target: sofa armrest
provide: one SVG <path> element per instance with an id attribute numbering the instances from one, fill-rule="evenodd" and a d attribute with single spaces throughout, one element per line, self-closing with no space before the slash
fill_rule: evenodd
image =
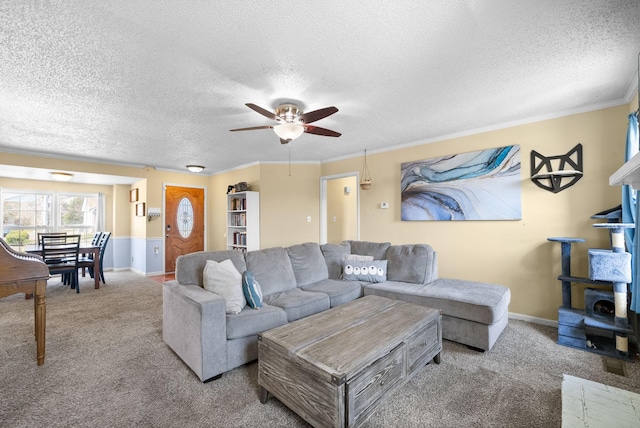
<path id="1" fill-rule="evenodd" d="M 226 313 L 225 301 L 222 297 L 195 285 L 183 285 L 174 280 L 163 283 L 163 339 L 184 362 L 192 369 L 201 380 L 205 381 L 226 371 L 227 362 Z"/>

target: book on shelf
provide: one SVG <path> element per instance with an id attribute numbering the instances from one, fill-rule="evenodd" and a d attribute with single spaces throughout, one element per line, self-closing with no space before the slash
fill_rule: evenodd
<path id="1" fill-rule="evenodd" d="M 236 213 L 231 215 L 230 221 L 230 225 L 233 226 L 246 226 L 246 214 L 244 213 Z"/>
<path id="2" fill-rule="evenodd" d="M 232 198 L 230 204 L 230 210 L 233 211 L 241 211 L 246 210 L 246 198 Z"/>
<path id="3" fill-rule="evenodd" d="M 234 232 L 233 235 L 233 244 L 236 245 L 246 246 L 247 245 L 247 241 L 246 232 Z"/>

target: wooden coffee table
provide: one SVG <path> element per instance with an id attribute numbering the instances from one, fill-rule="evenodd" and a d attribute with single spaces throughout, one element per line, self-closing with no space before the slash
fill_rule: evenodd
<path id="1" fill-rule="evenodd" d="M 268 331 L 259 336 L 258 380 L 260 388 L 260 399 L 263 404 L 271 394 L 313 426 L 347 427 L 360 425 L 374 412 L 377 406 L 403 385 L 431 360 L 439 364 L 442 347 L 441 312 L 435 309 L 376 296 L 366 296 L 354 301 Z"/>

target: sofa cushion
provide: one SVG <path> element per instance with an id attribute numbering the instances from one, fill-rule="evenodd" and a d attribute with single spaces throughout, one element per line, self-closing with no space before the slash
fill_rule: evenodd
<path id="1" fill-rule="evenodd" d="M 203 274 L 204 288 L 219 295 L 225 299 L 226 313 L 238 314 L 246 304 L 242 289 L 242 276 L 237 270 L 231 260 L 227 259 L 220 262 L 207 259 Z"/>
<path id="2" fill-rule="evenodd" d="M 289 290 L 296 287 L 296 280 L 290 260 L 285 249 L 281 247 L 274 247 L 254 251 L 250 251 L 245 254 L 246 266 L 247 270 L 250 270 L 255 278 L 260 284 L 262 291 L 264 297 L 270 294 L 282 292 Z"/>
<path id="3" fill-rule="evenodd" d="M 386 259 L 386 253 L 387 249 L 391 246 L 391 243 L 387 242 L 382 243 L 365 241 L 348 241 L 350 244 L 352 254 L 367 255 L 373 256 L 375 260 L 381 260 Z"/>
<path id="4" fill-rule="evenodd" d="M 328 269 L 328 279 L 340 279 L 342 272 L 342 261 L 346 255 L 351 254 L 350 242 L 346 241 L 340 244 L 324 244 L 320 246 L 323 255 Z"/>
<path id="5" fill-rule="evenodd" d="M 434 256 L 434 251 L 429 245 L 423 244 L 407 245 L 392 245 L 387 249 L 386 258 L 388 262 L 387 279 L 390 281 L 396 281 L 423 284 L 428 283 L 436 279 L 433 272 Z"/>
<path id="6" fill-rule="evenodd" d="M 254 309 L 260 309 L 262 306 L 262 301 L 263 297 L 260 285 L 251 272 L 247 270 L 242 275 L 242 287 L 245 298 L 249 306 Z"/>
<path id="7" fill-rule="evenodd" d="M 405 301 L 439 309 L 443 311 L 443 315 L 469 320 L 488 325 L 500 320 L 507 313 L 510 300 L 510 290 L 505 286 L 494 284 L 462 280 L 441 278 L 425 285 L 402 282 L 388 281 L 384 283 L 366 285 L 364 295 L 376 295 L 393 299 Z"/>
<path id="8" fill-rule="evenodd" d="M 319 244 L 311 242 L 295 245 L 286 248 L 293 270 L 298 287 L 311 284 L 328 278 L 328 272 L 327 265 L 321 251 Z"/>
<path id="9" fill-rule="evenodd" d="M 247 306 L 237 315 L 227 314 L 226 320 L 227 324 L 227 339 L 236 339 L 259 334 L 267 330 L 283 325 L 287 323 L 287 317 L 285 312 L 280 308 L 264 304 L 259 311 L 254 310 Z"/>
<path id="10" fill-rule="evenodd" d="M 286 313 L 289 322 L 324 311 L 330 308 L 330 303 L 329 296 L 323 293 L 309 292 L 298 288 L 294 288 L 283 292 L 265 295 L 264 302 L 270 305 L 282 308 Z"/>
<path id="11" fill-rule="evenodd" d="M 359 282 L 353 281 L 346 281 L 331 279 L 327 279 L 316 283 L 301 287 L 305 291 L 318 292 L 323 293 L 328 295 L 330 300 L 330 305 L 332 308 L 356 299 L 363 296 L 362 286 Z"/>
<path id="12" fill-rule="evenodd" d="M 348 281 L 362 281 L 375 283 L 384 282 L 387 280 L 387 260 L 379 260 L 363 261 L 346 259 L 342 261 L 343 269 L 343 280 Z"/>
<path id="13" fill-rule="evenodd" d="M 225 250 L 221 251 L 201 251 L 178 256 L 176 260 L 175 277 L 180 284 L 187 285 L 198 285 L 203 288 L 203 272 L 207 260 L 213 260 L 219 262 L 228 259 L 232 261 L 237 270 L 241 273 L 245 271 L 246 267 L 244 255 L 240 251 L 232 250 Z"/>

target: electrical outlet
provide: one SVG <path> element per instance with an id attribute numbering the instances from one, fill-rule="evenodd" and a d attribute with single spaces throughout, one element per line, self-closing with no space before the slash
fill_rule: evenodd
<path id="1" fill-rule="evenodd" d="M 131 259 L 131 263 L 135 262 L 134 261 L 134 257 L 132 255 Z"/>
<path id="2" fill-rule="evenodd" d="M 387 202 L 383 202 L 381 203 L 380 204 L 380 208 L 383 209 L 387 209 L 389 206 Z"/>
<path id="3" fill-rule="evenodd" d="M 311 216 L 307 216 L 307 222 L 311 222 L 312 218 L 311 220 Z"/>

